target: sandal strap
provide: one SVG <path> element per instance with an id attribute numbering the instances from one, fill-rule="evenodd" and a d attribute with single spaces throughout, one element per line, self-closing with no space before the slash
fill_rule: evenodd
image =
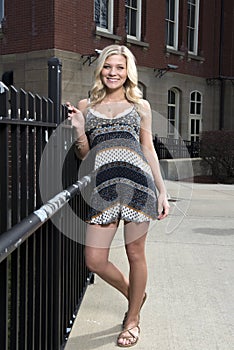
<path id="1" fill-rule="evenodd" d="M 136 327 L 133 327 L 129 329 L 127 329 L 128 332 L 135 340 L 139 338 L 140 328 L 139 326 L 134 326 Z M 137 336 L 132 333 L 131 330 L 135 328 L 138 328 L 138 335 Z"/>
<path id="2" fill-rule="evenodd" d="M 118 338 L 123 338 L 125 339 L 134 338 L 136 341 L 139 337 L 140 331 L 140 327 L 138 325 L 133 327 L 132 328 L 123 330 L 119 335 Z M 139 329 L 138 330 L 138 334 L 137 336 L 131 331 L 135 328 Z M 131 335 L 129 336 L 123 335 L 123 333 L 126 333 L 127 332 Z"/>

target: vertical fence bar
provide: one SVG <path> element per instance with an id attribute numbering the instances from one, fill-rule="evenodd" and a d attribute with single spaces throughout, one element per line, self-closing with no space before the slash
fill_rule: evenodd
<path id="1" fill-rule="evenodd" d="M 36 238 L 35 249 L 37 253 L 35 260 L 35 300 L 37 300 L 35 307 L 35 313 L 37 316 L 34 321 L 35 323 L 35 337 L 34 342 L 35 350 L 48 349 L 48 336 L 49 332 L 48 321 L 49 314 L 48 299 L 48 273 L 49 269 L 48 256 L 48 241 L 50 233 L 48 228 L 49 224 L 47 223 L 37 231 Z M 41 206 L 42 202 L 40 194 L 40 185 L 39 178 L 40 162 L 43 150 L 46 144 L 46 133 L 48 130 L 43 124 L 48 122 L 48 102 L 46 98 L 42 98 L 42 115 L 36 113 L 36 120 L 42 123 L 41 126 L 35 126 L 35 200 L 35 204 L 37 208 Z"/>
<path id="2" fill-rule="evenodd" d="M 7 125 L 1 123 L 0 128 L 0 149 L 5 151 L 4 152 L 0 152 L 0 192 L 1 210 L 0 225 L 0 234 L 6 231 L 9 227 L 9 152 L 8 148 L 9 144 L 9 129 Z"/>
<path id="3" fill-rule="evenodd" d="M 7 116 L 8 118 L 8 103 L 9 99 L 8 95 L 8 91 L 6 89 L 0 93 L 0 117 L 6 118 Z"/>
<path id="4" fill-rule="evenodd" d="M 27 290 L 27 297 L 28 301 L 27 310 L 27 349 L 35 350 L 35 317 L 39 317 L 37 316 L 35 311 L 36 298 L 35 273 L 36 267 L 35 261 L 38 253 L 36 250 L 36 241 L 37 237 L 38 236 L 34 235 L 28 238 L 28 255 L 27 278 L 28 287 Z M 27 187 L 28 199 L 27 201 L 28 205 L 28 212 L 30 213 L 34 211 L 36 206 L 35 203 L 35 189 L 36 191 L 35 182 L 35 131 L 36 127 L 33 124 L 28 126 L 28 140 L 27 145 L 28 149 L 27 156 L 28 161 L 27 168 Z M 32 115 L 34 111 L 33 99 L 32 99 L 30 107 L 33 109 L 30 113 Z M 37 339 L 38 344 L 40 344 L 39 340 Z M 28 115 L 28 108 L 26 112 Z"/>
<path id="5" fill-rule="evenodd" d="M 0 285 L 0 311 L 1 309 L 0 326 L 1 333 L 0 336 L 0 349 L 3 350 L 7 350 L 9 349 L 9 345 L 8 341 L 9 339 L 8 324 L 9 316 L 8 312 L 9 306 L 9 299 L 8 278 L 8 259 L 5 259 L 0 265 L 0 278 L 1 282 Z"/>
<path id="6" fill-rule="evenodd" d="M 11 97 L 10 101 L 11 111 L 11 118 L 17 119 L 18 117 L 18 93 L 17 89 L 13 86 L 10 86 Z"/>

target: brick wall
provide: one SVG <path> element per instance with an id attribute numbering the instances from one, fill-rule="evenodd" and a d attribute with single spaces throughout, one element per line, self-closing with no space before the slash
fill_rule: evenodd
<path id="1" fill-rule="evenodd" d="M 14 2 L 6 1 L 6 19 L 0 41 L 0 54 L 22 53 L 56 48 L 62 50 L 83 54 L 93 53 L 95 48 L 101 48 L 114 42 L 115 40 L 95 35 L 95 24 L 93 18 L 94 0 L 81 1 L 75 0 L 57 0 L 53 1 L 43 0 L 18 0 Z M 154 68 L 163 68 L 169 63 L 179 66 L 178 72 L 203 77 L 209 77 L 218 75 L 219 61 L 219 48 L 220 8 L 221 0 L 200 0 L 200 19 L 199 55 L 202 59 L 189 58 L 187 54 L 187 33 L 186 29 L 187 21 L 187 0 L 180 0 L 180 14 L 184 14 L 180 19 L 179 50 L 184 52 L 184 57 L 174 54 L 165 52 L 165 1 L 143 0 L 143 12 L 145 16 L 143 23 L 143 38 L 149 45 L 148 49 L 134 44 L 130 46 L 136 57 L 139 65 Z M 225 0 L 225 21 L 228 25 L 224 28 L 225 40 L 224 54 L 225 62 L 225 72 L 234 60 L 229 57 L 231 40 L 233 33 L 232 17 L 234 4 L 232 0 Z M 124 19 L 124 0 L 115 1 L 115 15 L 114 22 L 115 34 L 121 36 L 120 44 L 126 44 L 126 39 Z"/>

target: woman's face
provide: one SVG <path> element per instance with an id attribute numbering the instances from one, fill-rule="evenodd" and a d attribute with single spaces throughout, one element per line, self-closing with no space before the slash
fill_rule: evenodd
<path id="1" fill-rule="evenodd" d="M 124 84 L 127 78 L 127 66 L 126 59 L 123 55 L 115 54 L 110 56 L 106 59 L 104 64 L 100 75 L 103 83 L 106 87 L 107 89 L 112 90 L 117 90 L 123 87 Z"/>

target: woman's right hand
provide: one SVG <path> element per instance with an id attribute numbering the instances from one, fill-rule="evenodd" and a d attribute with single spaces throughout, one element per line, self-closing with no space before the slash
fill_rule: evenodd
<path id="1" fill-rule="evenodd" d="M 68 102 L 67 101 L 66 105 L 68 109 L 68 119 L 71 120 L 72 125 L 76 130 L 79 136 L 85 133 L 85 120 L 82 112 L 77 108 L 70 104 L 72 103 Z"/>

